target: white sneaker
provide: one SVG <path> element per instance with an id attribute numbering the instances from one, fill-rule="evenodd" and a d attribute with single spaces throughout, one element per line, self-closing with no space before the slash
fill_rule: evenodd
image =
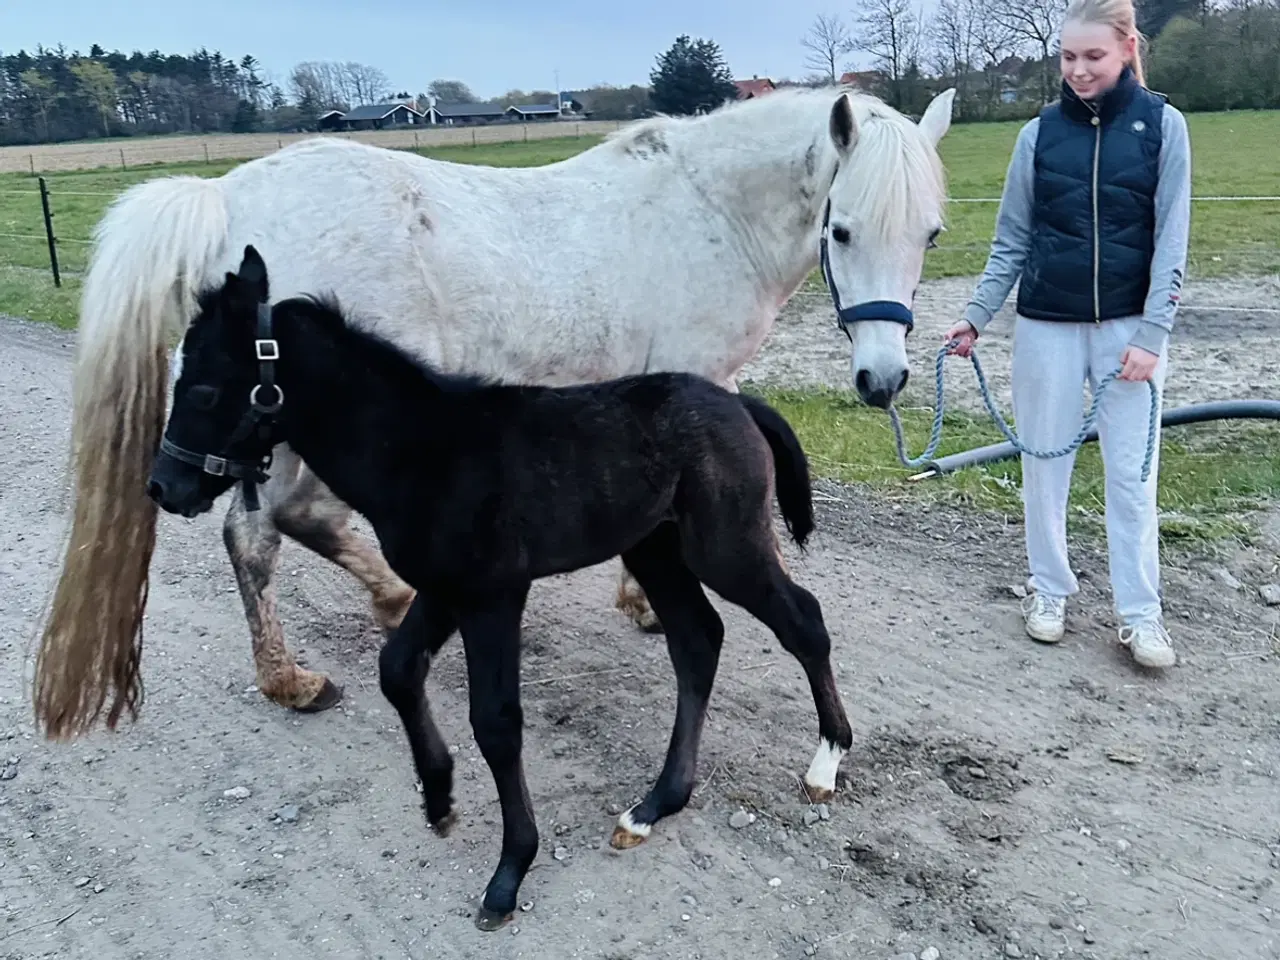
<path id="1" fill-rule="evenodd" d="M 1153 619 L 1123 626 L 1119 630 L 1120 642 L 1129 647 L 1136 662 L 1147 667 L 1160 668 L 1172 666 L 1176 661 L 1176 655 L 1172 647 L 1171 637 L 1160 620 Z"/>
<path id="2" fill-rule="evenodd" d="M 1043 643 L 1055 643 L 1061 640 L 1065 630 L 1065 598 L 1054 597 L 1032 592 L 1022 600 L 1021 607 L 1026 626 L 1026 632 L 1032 638 Z"/>

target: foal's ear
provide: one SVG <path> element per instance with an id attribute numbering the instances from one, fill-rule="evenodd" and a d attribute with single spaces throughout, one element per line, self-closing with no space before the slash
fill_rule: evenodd
<path id="1" fill-rule="evenodd" d="M 831 138 L 837 149 L 842 154 L 846 154 L 852 149 L 858 138 L 858 129 L 850 98 L 847 93 L 842 93 L 835 102 L 832 107 L 829 120 L 829 131 Z"/>
<path id="2" fill-rule="evenodd" d="M 251 297 L 257 302 L 266 302 L 268 298 L 268 287 L 267 268 L 261 256 L 253 245 L 249 244 L 245 249 L 243 259 L 236 276 L 238 291 L 242 295 Z"/>

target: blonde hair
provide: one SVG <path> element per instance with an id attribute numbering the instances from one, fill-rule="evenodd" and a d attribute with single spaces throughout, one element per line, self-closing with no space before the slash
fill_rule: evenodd
<path id="1" fill-rule="evenodd" d="M 1065 12 L 1064 21 L 1101 24 L 1111 27 L 1122 41 L 1134 36 L 1137 40 L 1131 67 L 1137 80 L 1145 88 L 1146 82 L 1143 58 L 1147 38 L 1136 28 L 1136 13 L 1133 0 L 1071 0 Z"/>

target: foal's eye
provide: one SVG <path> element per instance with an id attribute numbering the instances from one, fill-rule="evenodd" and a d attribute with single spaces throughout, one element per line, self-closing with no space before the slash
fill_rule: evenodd
<path id="1" fill-rule="evenodd" d="M 205 410 L 210 410 L 215 407 L 220 396 L 220 389 L 214 386 L 202 385 L 192 386 L 188 391 L 188 397 L 192 405 L 198 409 Z"/>
<path id="2" fill-rule="evenodd" d="M 838 243 L 843 244 L 847 244 L 851 238 L 847 228 L 837 226 L 832 229 L 832 238 Z"/>

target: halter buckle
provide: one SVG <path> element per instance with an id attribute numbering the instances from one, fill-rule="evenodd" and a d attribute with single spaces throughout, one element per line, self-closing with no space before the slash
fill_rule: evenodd
<path id="1" fill-rule="evenodd" d="M 226 475 L 227 471 L 228 461 L 224 458 L 209 454 L 205 457 L 203 470 L 207 473 L 216 476 L 221 476 Z"/>
<path id="2" fill-rule="evenodd" d="M 256 339 L 255 344 L 256 356 L 259 361 L 278 360 L 280 355 L 278 341 L 273 338 L 268 339 Z"/>

